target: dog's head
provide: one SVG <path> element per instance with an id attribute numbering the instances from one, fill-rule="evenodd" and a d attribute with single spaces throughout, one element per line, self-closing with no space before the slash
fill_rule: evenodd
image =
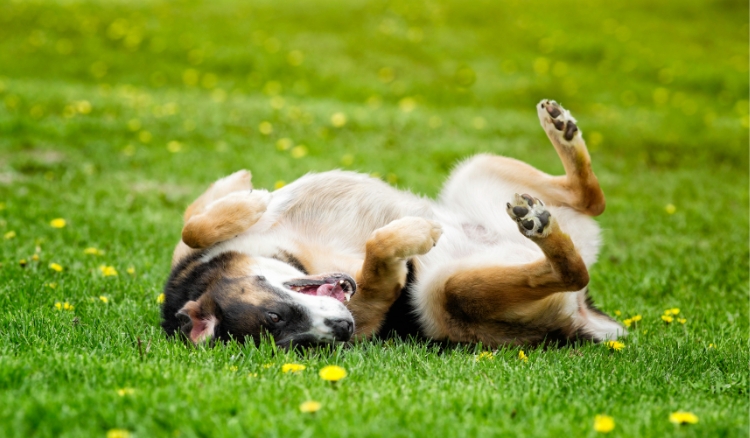
<path id="1" fill-rule="evenodd" d="M 179 329 L 192 342 L 196 344 L 217 339 L 222 340 L 236 339 L 241 341 L 250 336 L 257 343 L 263 335 L 271 335 L 277 344 L 285 346 L 313 344 L 349 340 L 354 330 L 354 321 L 351 314 L 344 305 L 356 290 L 355 280 L 345 274 L 330 274 L 309 276 L 287 263 L 274 259 L 249 256 L 229 251 L 206 261 L 196 256 L 182 262 L 173 270 L 165 288 L 165 302 L 162 308 L 163 326 L 170 335 Z"/>

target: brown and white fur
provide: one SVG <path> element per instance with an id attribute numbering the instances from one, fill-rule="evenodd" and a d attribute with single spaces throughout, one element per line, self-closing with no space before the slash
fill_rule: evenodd
<path id="1" fill-rule="evenodd" d="M 310 311 L 302 340 L 313 341 L 349 340 L 341 325 L 361 339 L 398 327 L 410 326 L 430 339 L 460 342 L 479 342 L 491 346 L 580 339 L 602 341 L 627 334 L 619 324 L 595 308 L 588 296 L 589 268 L 596 260 L 600 245 L 599 227 L 591 217 L 603 213 L 606 204 L 580 130 L 571 114 L 555 102 L 545 100 L 536 105 L 541 124 L 565 167 L 565 176 L 551 176 L 515 159 L 483 154 L 463 162 L 452 173 L 436 202 L 401 191 L 366 175 L 341 171 L 309 174 L 272 193 L 251 189 L 250 174 L 243 170 L 218 181 L 186 210 L 182 240 L 174 252 L 172 276 L 168 282 L 163 325 L 170 334 L 181 328 L 194 343 L 213 338 L 253 336 L 257 341 L 260 332 L 274 333 L 274 321 L 268 322 L 258 309 L 267 309 L 276 300 L 290 300 Z M 300 279 L 311 278 L 331 282 L 347 275 L 356 281 L 356 290 L 349 301 L 296 293 Z M 283 333 L 283 343 L 294 343 L 294 334 Z M 187 277 L 198 267 L 212 272 Z M 325 328 L 338 324 L 338 332 Z M 345 322 L 353 318 L 354 328 Z"/>

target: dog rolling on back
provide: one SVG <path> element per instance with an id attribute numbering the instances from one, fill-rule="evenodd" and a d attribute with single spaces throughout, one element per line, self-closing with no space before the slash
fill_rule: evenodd
<path id="1" fill-rule="evenodd" d="M 270 334 L 279 345 L 309 344 L 350 340 L 395 332 L 454 342 L 479 342 L 491 346 L 578 340 L 600 341 L 626 335 L 624 328 L 594 307 L 588 295 L 588 269 L 596 260 L 600 244 L 599 229 L 592 217 L 604 212 L 604 196 L 593 172 L 582 134 L 570 113 L 553 101 L 542 101 L 537 108 L 541 124 L 564 164 L 565 176 L 550 176 L 518 160 L 485 154 L 473 157 L 455 168 L 436 202 L 391 187 L 381 181 L 362 174 L 338 171 L 307 175 L 273 193 L 251 189 L 250 174 L 243 170 L 216 182 L 187 209 L 181 241 L 174 252 L 172 272 L 166 286 L 162 325 L 168 334 L 182 332 L 192 343 L 250 337 L 257 342 L 263 334 Z"/>

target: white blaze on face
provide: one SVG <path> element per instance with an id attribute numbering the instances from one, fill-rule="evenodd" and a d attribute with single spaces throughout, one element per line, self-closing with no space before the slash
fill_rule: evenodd
<path id="1" fill-rule="evenodd" d="M 330 324 L 333 321 L 348 320 L 354 325 L 353 317 L 347 308 L 339 301 L 332 297 L 309 295 L 293 291 L 284 286 L 284 282 L 305 277 L 305 274 L 286 263 L 274 259 L 262 257 L 254 257 L 253 275 L 264 276 L 269 284 L 279 291 L 285 292 L 288 300 L 298 304 L 307 311 L 311 322 L 311 326 L 308 332 L 299 334 L 309 334 L 321 340 L 334 340 L 333 330 Z"/>

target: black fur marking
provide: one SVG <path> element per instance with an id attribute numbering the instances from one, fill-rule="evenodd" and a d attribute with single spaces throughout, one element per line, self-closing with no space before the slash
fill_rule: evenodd
<path id="1" fill-rule="evenodd" d="M 399 297 L 390 308 L 380 329 L 377 336 L 381 338 L 399 337 L 405 339 L 410 337 L 422 340 L 428 339 L 421 330 L 417 320 L 414 306 L 412 305 L 410 289 L 416 279 L 416 274 L 414 271 L 412 262 L 408 260 L 407 264 L 408 272 L 405 285 Z"/>
<path id="2" fill-rule="evenodd" d="M 168 335 L 174 335 L 182 325 L 176 314 L 188 301 L 196 300 L 208 289 L 209 285 L 220 278 L 220 274 L 226 261 L 235 256 L 235 253 L 230 252 L 222 254 L 214 258 L 207 263 L 202 263 L 199 259 L 205 254 L 201 251 L 191 255 L 182 260 L 171 272 L 164 289 L 165 299 L 161 310 L 162 321 L 161 325 Z"/>
<path id="3" fill-rule="evenodd" d="M 309 275 L 308 271 L 298 258 L 286 251 L 282 251 L 273 257 L 275 259 L 283 262 L 288 264 L 296 269 L 300 271 L 305 275 Z"/>
<path id="4" fill-rule="evenodd" d="M 587 286 L 585 293 L 585 304 L 588 310 L 590 310 L 595 313 L 599 315 L 603 316 L 615 322 L 618 322 L 612 318 L 608 315 L 596 307 L 594 304 L 592 297 L 590 296 L 588 287 Z"/>

